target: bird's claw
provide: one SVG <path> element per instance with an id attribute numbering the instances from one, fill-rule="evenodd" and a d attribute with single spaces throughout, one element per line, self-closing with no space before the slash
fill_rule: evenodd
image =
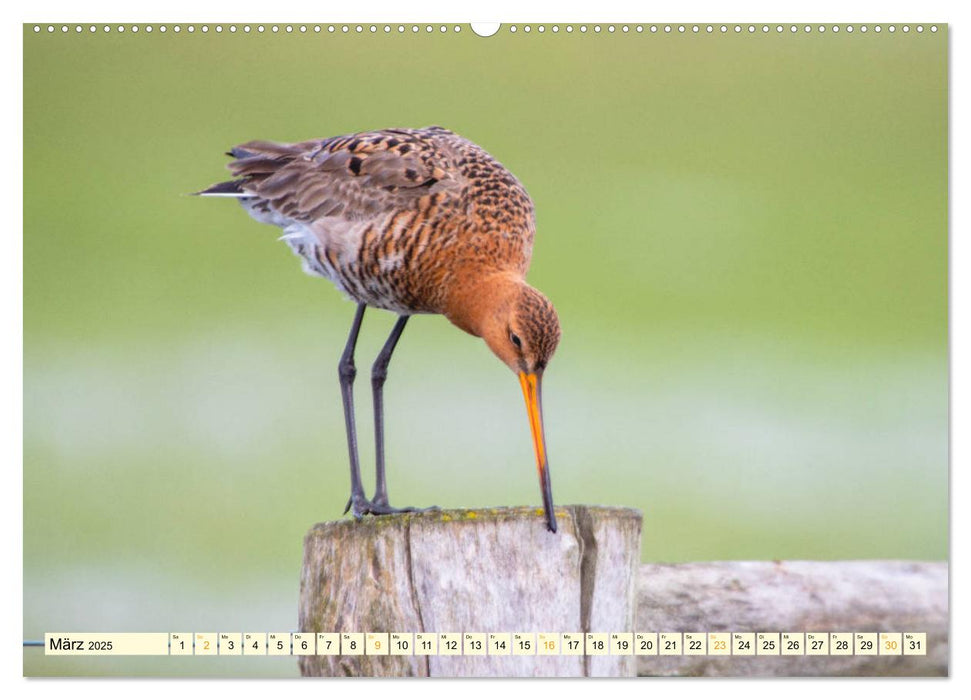
<path id="1" fill-rule="evenodd" d="M 403 513 L 414 513 L 439 510 L 439 506 L 432 506 L 424 508 L 410 507 L 394 507 L 389 504 L 386 498 L 376 498 L 370 501 L 365 497 L 351 495 L 344 510 L 345 515 L 349 510 L 354 518 L 360 520 L 366 515 L 389 515 Z"/>

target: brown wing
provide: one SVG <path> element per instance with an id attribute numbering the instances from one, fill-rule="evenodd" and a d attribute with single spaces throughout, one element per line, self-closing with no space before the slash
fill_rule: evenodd
<path id="1" fill-rule="evenodd" d="M 253 141 L 234 148 L 229 153 L 236 158 L 228 167 L 239 179 L 234 184 L 239 191 L 266 201 L 273 210 L 286 217 L 309 222 L 325 217 L 339 217 L 351 221 L 367 219 L 385 212 L 406 207 L 423 195 L 455 185 L 460 177 L 453 165 L 453 155 L 448 146 L 449 137 L 459 138 L 439 126 L 425 129 L 390 129 L 293 144 Z"/>

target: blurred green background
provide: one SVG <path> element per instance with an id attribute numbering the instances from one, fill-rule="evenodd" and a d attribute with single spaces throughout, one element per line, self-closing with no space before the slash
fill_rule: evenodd
<path id="1" fill-rule="evenodd" d="M 283 631 L 294 630 L 303 535 L 316 522 L 340 517 L 349 489 L 336 366 L 354 308 L 325 281 L 305 276 L 275 229 L 253 222 L 234 202 L 185 196 L 225 177 L 223 150 L 249 139 L 299 140 L 390 126 L 444 125 L 481 144 L 520 177 L 536 202 L 538 232 L 530 281 L 556 302 L 564 337 L 545 381 L 546 424 L 556 502 L 626 505 L 644 510 L 643 560 L 948 558 L 947 28 L 932 34 L 585 34 L 461 33 L 315 34 L 38 33 L 24 32 L 24 635 L 39 639 L 45 631 Z M 540 503 L 531 443 L 518 382 L 479 342 L 435 316 L 410 323 L 392 363 L 386 398 L 390 494 L 396 504 L 462 507 Z M 293 659 L 50 659 L 27 649 L 25 674 L 297 675 Z M 393 315 L 371 311 L 365 318 L 357 365 L 366 369 L 391 327 Z M 374 475 L 369 384 L 362 370 L 357 410 L 367 484 Z"/>

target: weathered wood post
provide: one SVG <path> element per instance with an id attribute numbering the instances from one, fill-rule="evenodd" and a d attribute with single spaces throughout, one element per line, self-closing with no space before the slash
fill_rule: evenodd
<path id="1" fill-rule="evenodd" d="M 926 632 L 924 655 L 901 655 L 691 656 L 638 656 L 638 675 L 721 676 L 948 676 L 949 648 L 948 562 L 871 561 L 740 561 L 642 565 L 638 576 L 637 631 L 707 632 Z"/>
<path id="2" fill-rule="evenodd" d="M 306 537 L 300 592 L 299 625 L 304 632 L 521 632 L 634 632 L 637 572 L 640 555 L 641 514 L 633 509 L 586 506 L 557 507 L 559 533 L 547 532 L 541 509 L 527 508 L 440 511 L 325 523 L 315 526 Z M 633 656 L 468 656 L 411 656 L 301 656 L 300 671 L 307 676 L 634 676 L 636 670 Z"/>

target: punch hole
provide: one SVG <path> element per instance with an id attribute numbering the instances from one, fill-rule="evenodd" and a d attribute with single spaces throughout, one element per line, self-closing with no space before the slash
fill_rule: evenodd
<path id="1" fill-rule="evenodd" d="M 161 25 L 159 28 L 159 30 L 161 33 L 165 33 L 167 31 L 167 27 L 165 25 Z"/>
<path id="2" fill-rule="evenodd" d="M 40 32 L 40 28 L 38 25 L 34 25 L 33 30 L 36 33 Z"/>
<path id="3" fill-rule="evenodd" d="M 679 33 L 683 33 L 685 32 L 685 28 L 684 25 L 679 25 L 678 27 L 678 31 Z"/>
<path id="4" fill-rule="evenodd" d="M 133 25 L 131 28 L 131 32 L 133 33 L 137 33 L 139 29 L 137 25 Z M 67 27 L 63 27 L 61 31 L 67 31 Z"/>
<path id="5" fill-rule="evenodd" d="M 902 31 L 905 33 L 909 33 L 910 29 L 909 25 L 905 25 L 902 27 Z"/>
<path id="6" fill-rule="evenodd" d="M 529 33 L 531 31 L 531 27 L 530 25 L 526 25 L 522 28 L 525 33 Z"/>
<path id="7" fill-rule="evenodd" d="M 753 25 L 749 25 L 748 30 L 749 33 L 754 33 L 756 30 L 755 26 Z"/>
<path id="8" fill-rule="evenodd" d="M 763 33 L 767 33 L 770 31 L 770 27 L 767 25 L 763 25 L 762 27 L 762 31 Z"/>
<path id="9" fill-rule="evenodd" d="M 917 32 L 923 32 L 924 29 L 922 25 L 918 25 L 916 28 Z"/>
<path id="10" fill-rule="evenodd" d="M 932 33 L 936 33 L 937 31 L 937 27 L 936 25 L 932 25 L 930 28 L 930 30 Z"/>

